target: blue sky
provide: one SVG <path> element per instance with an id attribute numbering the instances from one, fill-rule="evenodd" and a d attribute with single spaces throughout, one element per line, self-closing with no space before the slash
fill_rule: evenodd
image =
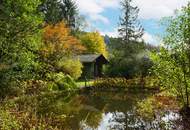
<path id="1" fill-rule="evenodd" d="M 107 34 L 108 35 L 114 37 L 118 36 L 118 32 L 117 32 L 119 20 L 119 18 L 122 14 L 120 7 L 120 0 L 75 0 L 78 6 L 80 13 L 86 17 L 87 25 L 86 29 L 93 31 L 97 30 L 98 31 L 103 35 Z M 139 19 L 141 23 L 145 30 L 143 38 L 146 42 L 157 45 L 160 43 L 159 39 L 159 35 L 162 35 L 164 31 L 163 27 L 159 26 L 159 22 L 162 17 L 165 17 L 173 15 L 175 10 L 178 9 L 187 4 L 188 0 L 133 0 L 133 4 L 139 7 L 140 9 L 139 15 Z"/>

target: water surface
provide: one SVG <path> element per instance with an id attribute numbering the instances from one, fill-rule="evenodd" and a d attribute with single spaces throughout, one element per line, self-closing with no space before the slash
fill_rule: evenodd
<path id="1" fill-rule="evenodd" d="M 155 93 L 147 92 L 86 92 L 84 93 L 76 94 L 71 97 L 64 106 L 65 121 L 64 122 L 64 129 L 69 130 L 127 130 L 180 130 L 184 129 L 182 122 L 182 118 L 176 110 L 168 109 L 163 109 L 159 108 L 158 110 L 153 110 L 152 112 L 149 112 L 149 106 L 138 106 L 143 103 L 140 102 L 146 102 L 146 99 L 150 98 Z M 140 108 L 145 109 L 142 107 L 147 107 L 147 112 L 141 112 Z M 151 107 L 150 110 L 151 111 Z"/>

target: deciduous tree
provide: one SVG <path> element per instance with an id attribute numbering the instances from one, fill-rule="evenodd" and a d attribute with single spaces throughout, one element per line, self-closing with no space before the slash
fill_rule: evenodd
<path id="1" fill-rule="evenodd" d="M 85 49 L 85 48 L 78 39 L 72 36 L 71 37 L 70 30 L 68 27 L 67 28 L 64 22 L 61 22 L 54 25 L 47 25 L 44 29 L 43 39 L 44 43 L 44 47 L 43 49 L 44 53 L 51 54 L 59 56 L 59 55 L 74 54 L 78 54 L 82 53 Z"/>
<path id="2" fill-rule="evenodd" d="M 80 39 L 82 43 L 86 48 L 86 53 L 97 54 L 102 54 L 107 57 L 108 55 L 107 48 L 106 50 L 106 45 L 104 41 L 104 38 L 97 32 L 91 32 L 89 33 L 83 34 L 80 38 Z"/>
<path id="3" fill-rule="evenodd" d="M 38 50 L 39 46 L 41 43 L 41 33 L 39 28 L 42 23 L 42 16 L 37 10 L 38 5 L 39 7 L 40 1 L 38 0 L 26 0 L 2 0 L 0 6 L 0 61 L 2 68 L 1 66 L 0 73 L 0 78 L 1 82 L 0 87 L 7 87 L 7 83 L 11 84 L 13 84 L 9 86 L 14 86 L 13 83 L 18 83 L 18 81 L 22 81 L 31 78 L 36 78 L 37 76 L 35 73 L 37 68 L 38 68 L 37 56 L 36 51 Z"/>
<path id="4" fill-rule="evenodd" d="M 54 25 L 47 25 L 44 29 L 43 40 L 44 44 L 41 49 L 41 55 L 42 63 L 44 63 L 44 66 L 42 74 L 43 74 L 42 78 L 43 77 L 50 71 L 55 72 L 63 72 L 64 74 L 68 74 L 74 78 L 76 79 L 80 77 L 81 73 L 82 65 L 79 60 L 75 58 L 76 56 L 86 50 L 85 49 L 85 48 L 78 39 L 72 36 L 71 37 L 70 30 L 68 27 L 67 28 L 64 22 L 61 22 Z"/>
<path id="5" fill-rule="evenodd" d="M 157 53 L 152 56 L 155 63 L 154 70 L 155 73 L 159 78 L 163 85 L 163 87 L 173 92 L 181 98 L 184 104 L 184 108 L 189 108 L 189 104 L 190 76 L 190 52 L 189 54 L 190 46 L 190 4 L 189 4 L 181 10 L 176 13 L 174 17 L 170 17 L 164 20 L 164 24 L 168 26 L 167 28 L 167 32 L 163 40 L 164 45 L 160 52 L 161 53 Z"/>

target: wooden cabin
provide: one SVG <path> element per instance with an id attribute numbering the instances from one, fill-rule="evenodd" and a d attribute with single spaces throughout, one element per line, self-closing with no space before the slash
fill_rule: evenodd
<path id="1" fill-rule="evenodd" d="M 103 65 L 108 63 L 108 60 L 101 54 L 83 54 L 85 55 L 81 55 L 80 54 L 79 59 L 83 65 L 83 69 L 82 78 L 86 78 L 85 77 L 89 79 L 90 77 L 90 79 L 94 78 L 101 77 L 103 76 L 102 69 L 103 69 Z"/>

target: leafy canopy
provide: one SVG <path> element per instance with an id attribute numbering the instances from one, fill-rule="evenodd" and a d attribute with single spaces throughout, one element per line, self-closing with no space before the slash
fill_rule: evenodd
<path id="1" fill-rule="evenodd" d="M 0 56 L 1 64 L 5 64 L 4 65 L 6 69 L 1 69 L 2 73 L 3 72 L 7 71 L 5 75 L 3 74 L 2 76 L 10 77 L 11 75 L 15 78 L 19 78 L 20 79 L 25 78 L 34 72 L 35 67 L 38 64 L 35 59 L 36 59 L 36 52 L 38 49 L 41 41 L 40 36 L 41 33 L 39 27 L 42 23 L 42 16 L 37 10 L 38 5 L 41 4 L 39 0 L 28 1 L 22 0 L 5 0 L 1 3 L 0 14 Z M 7 76 L 7 75 L 9 71 L 9 76 Z M 23 76 L 18 76 L 21 74 Z"/>
<path id="2" fill-rule="evenodd" d="M 43 41 L 44 39 L 45 48 L 44 46 L 43 50 L 46 55 L 51 54 L 61 55 L 68 54 L 78 54 L 82 53 L 85 49 L 85 48 L 80 42 L 77 38 L 73 37 L 70 33 L 70 29 L 66 27 L 65 23 L 63 22 L 61 22 L 54 25 L 48 25 L 44 28 Z"/>
<path id="3" fill-rule="evenodd" d="M 160 53 L 157 53 L 153 54 L 152 58 L 155 63 L 155 65 L 153 69 L 155 74 L 158 76 L 163 85 L 163 88 L 169 89 L 170 91 L 179 96 L 182 100 L 185 107 L 189 107 L 189 103 L 190 81 L 190 30 L 190 4 L 188 4 L 188 5 L 177 12 L 175 16 L 165 19 L 163 23 L 167 25 L 167 31 L 165 37 L 163 38 L 163 42 L 164 46 L 161 49 Z"/>
<path id="4" fill-rule="evenodd" d="M 42 63 L 44 64 L 43 71 L 44 75 L 46 75 L 51 72 L 58 73 L 63 73 L 71 76 L 72 78 L 77 79 L 81 76 L 82 70 L 82 65 L 79 60 L 74 58 L 77 55 L 81 53 L 85 50 L 85 47 L 81 44 L 80 40 L 79 40 L 70 34 L 70 29 L 67 27 L 66 26 L 64 22 L 61 22 L 54 25 L 48 25 L 44 28 L 43 39 L 44 44 L 43 45 L 41 49 L 41 55 Z"/>
<path id="5" fill-rule="evenodd" d="M 90 32 L 85 34 L 84 34 L 81 36 L 80 37 L 81 43 L 85 46 L 87 50 L 86 49 L 86 53 L 97 54 L 103 54 L 106 58 L 108 55 L 108 51 L 107 53 L 106 45 L 104 41 L 104 38 L 99 34 L 101 33 L 95 32 Z"/>

